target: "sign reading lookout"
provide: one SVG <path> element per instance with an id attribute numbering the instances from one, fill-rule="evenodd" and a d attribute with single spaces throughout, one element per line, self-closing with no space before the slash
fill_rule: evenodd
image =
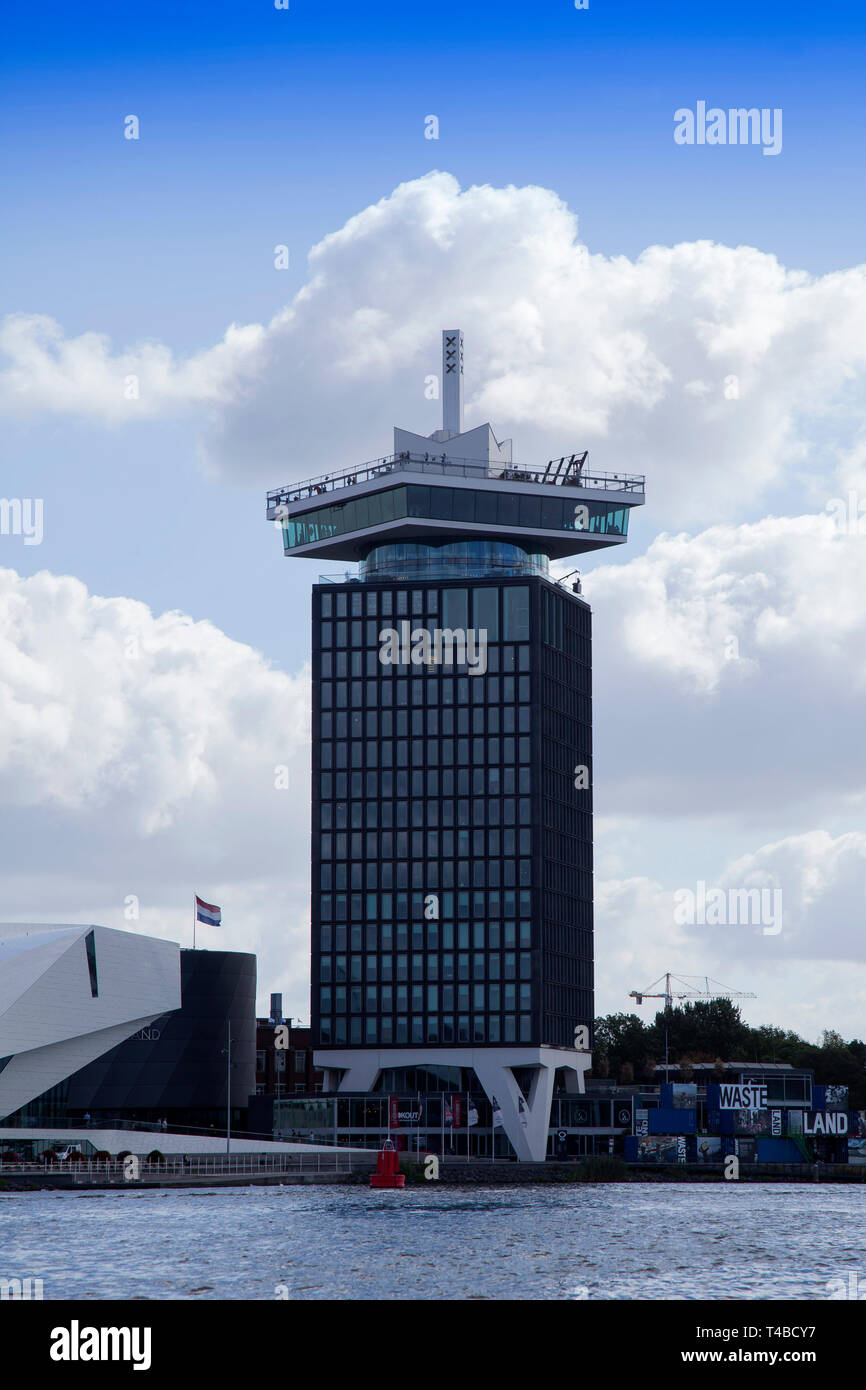
<path id="1" fill-rule="evenodd" d="M 379 660 L 384 665 L 411 665 L 433 667 L 467 664 L 468 675 L 484 675 L 487 669 L 487 629 L 441 629 L 413 628 L 410 621 L 402 621 L 398 629 L 385 627 L 379 634 L 380 647 Z"/>

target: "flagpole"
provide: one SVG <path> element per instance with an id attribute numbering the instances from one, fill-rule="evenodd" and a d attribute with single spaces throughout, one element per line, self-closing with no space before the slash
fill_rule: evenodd
<path id="1" fill-rule="evenodd" d="M 226 1119 L 226 1153 L 228 1157 L 231 1152 L 231 1038 L 231 1024 L 230 1017 L 227 1021 L 227 1096 Z"/>
<path id="2" fill-rule="evenodd" d="M 197 917 L 196 908 L 196 897 L 194 893 L 193 914 L 193 950 L 195 950 L 196 944 L 196 921 Z"/>

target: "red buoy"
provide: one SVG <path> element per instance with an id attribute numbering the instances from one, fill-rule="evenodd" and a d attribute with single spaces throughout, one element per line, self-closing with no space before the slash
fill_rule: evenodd
<path id="1" fill-rule="evenodd" d="M 376 1172 L 371 1175 L 370 1182 L 371 1188 L 398 1188 L 402 1189 L 405 1185 L 405 1174 L 398 1171 L 398 1154 L 391 1140 L 387 1140 L 378 1154 Z"/>

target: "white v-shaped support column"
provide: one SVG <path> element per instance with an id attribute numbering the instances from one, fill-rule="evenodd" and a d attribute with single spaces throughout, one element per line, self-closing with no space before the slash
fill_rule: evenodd
<path id="1" fill-rule="evenodd" d="M 535 1069 L 530 1095 L 524 1098 L 517 1084 L 511 1067 L 502 1063 L 479 1061 L 476 1065 L 476 1075 L 492 1106 L 497 1104 L 502 1114 L 504 1129 L 520 1161 L 543 1161 L 546 1155 L 547 1141 L 555 1068 L 539 1066 Z M 519 1107 L 522 1099 L 523 1110 Z"/>
<path id="2" fill-rule="evenodd" d="M 556 1052 L 535 1063 L 520 1062 L 520 1068 L 533 1067 L 533 1075 L 528 1095 L 523 1095 L 514 1076 L 513 1066 L 492 1058 L 488 1061 L 476 1054 L 475 1069 L 480 1083 L 492 1105 L 495 1099 L 502 1114 L 503 1127 L 520 1161 L 543 1162 L 546 1158 L 555 1073 L 561 1067 L 575 1079 L 578 1093 L 584 1092 L 583 1077 L 592 1059 L 582 1054 Z M 553 1049 L 541 1049 L 542 1054 L 553 1053 Z"/>

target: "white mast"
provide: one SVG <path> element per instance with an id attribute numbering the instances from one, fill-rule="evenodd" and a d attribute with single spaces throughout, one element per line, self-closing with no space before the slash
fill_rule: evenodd
<path id="1" fill-rule="evenodd" d="M 463 433 L 463 332 L 459 330 L 444 330 L 442 336 L 442 380 L 443 430 L 450 435 L 459 435 Z"/>

